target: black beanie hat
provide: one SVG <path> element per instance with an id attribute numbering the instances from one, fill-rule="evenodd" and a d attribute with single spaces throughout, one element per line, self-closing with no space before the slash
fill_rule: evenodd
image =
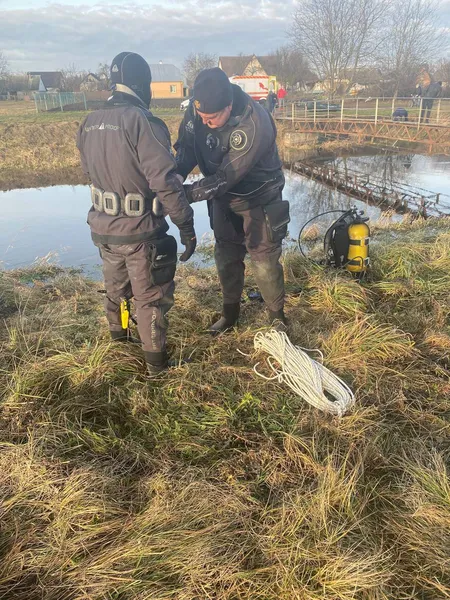
<path id="1" fill-rule="evenodd" d="M 142 99 L 148 107 L 151 99 L 150 85 L 152 80 L 150 67 L 143 57 L 133 52 L 122 52 L 113 59 L 111 66 L 111 82 L 113 86 L 120 84 L 124 85 L 129 88 Z M 116 91 L 124 91 L 120 89 Z"/>
<path id="2" fill-rule="evenodd" d="M 233 99 L 233 93 L 231 84 L 226 74 L 219 67 L 202 70 L 195 80 L 193 92 L 194 105 L 197 110 L 206 114 L 212 114 L 220 111 L 231 104 Z"/>

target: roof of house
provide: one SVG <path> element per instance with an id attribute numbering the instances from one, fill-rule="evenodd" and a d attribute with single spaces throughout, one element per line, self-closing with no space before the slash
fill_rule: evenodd
<path id="1" fill-rule="evenodd" d="M 87 77 L 92 77 L 99 82 L 101 81 L 100 77 L 94 73 L 90 72 L 83 78 L 82 82 L 86 81 L 89 78 Z"/>
<path id="2" fill-rule="evenodd" d="M 223 56 L 219 57 L 222 70 L 230 77 L 234 75 L 242 75 L 245 69 L 252 60 L 255 55 L 251 55 L 247 56 Z M 256 56 L 256 58 L 260 63 L 262 67 L 268 75 L 274 75 L 276 71 L 276 56 Z"/>
<path id="3" fill-rule="evenodd" d="M 28 72 L 27 75 L 32 76 L 40 77 L 43 83 L 46 88 L 58 88 L 61 86 L 62 74 L 61 72 L 50 72 L 41 71 L 37 72 Z"/>
<path id="4" fill-rule="evenodd" d="M 152 82 L 177 82 L 181 81 L 184 82 L 184 78 L 179 68 L 172 64 L 150 64 L 150 67 L 152 75 Z"/>

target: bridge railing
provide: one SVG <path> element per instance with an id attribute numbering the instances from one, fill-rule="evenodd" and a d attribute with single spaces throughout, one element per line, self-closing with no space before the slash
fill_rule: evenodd
<path id="1" fill-rule="evenodd" d="M 393 98 L 347 98 L 332 100 L 296 101 L 288 102 L 275 110 L 274 117 L 281 119 L 314 121 L 326 119 L 342 121 L 353 121 L 358 120 L 376 123 L 386 121 L 395 121 L 404 122 L 418 127 L 426 125 L 450 126 L 450 99 L 445 98 L 429 99 L 411 96 L 404 98 L 397 97 Z"/>

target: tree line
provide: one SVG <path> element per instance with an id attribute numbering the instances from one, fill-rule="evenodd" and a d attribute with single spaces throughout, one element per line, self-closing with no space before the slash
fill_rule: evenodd
<path id="1" fill-rule="evenodd" d="M 448 35 L 445 28 L 439 26 L 439 5 L 432 0 L 304 0 L 293 13 L 291 25 L 287 33 L 286 44 L 271 53 L 278 80 L 286 86 L 304 88 L 309 83 L 315 81 L 327 81 L 327 91 L 331 96 L 348 92 L 358 80 L 363 69 L 378 73 L 371 95 L 407 95 L 413 91 L 420 71 L 430 74 L 434 80 L 450 81 L 450 60 L 442 57 L 448 48 Z M 190 88 L 196 76 L 202 69 L 218 65 L 218 58 L 212 54 L 202 52 L 189 54 L 184 61 L 182 70 Z M 77 89 L 88 72 L 78 70 L 74 64 L 61 70 L 63 90 L 72 91 Z M 11 75 L 5 55 L 0 52 L 0 79 L 3 89 L 16 85 L 29 85 L 25 75 Z M 109 67 L 106 61 L 99 64 L 95 73 L 108 85 Z M 245 57 L 240 55 L 245 69 Z"/>

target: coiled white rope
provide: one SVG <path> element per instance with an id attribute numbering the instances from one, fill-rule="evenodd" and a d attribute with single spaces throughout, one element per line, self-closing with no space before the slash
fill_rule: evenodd
<path id="1" fill-rule="evenodd" d="M 272 329 L 266 332 L 259 332 L 255 335 L 254 342 L 255 350 L 263 350 L 270 355 L 267 362 L 275 374 L 273 377 L 267 377 L 257 371 L 258 362 L 253 368 L 257 375 L 267 380 L 277 380 L 281 383 L 285 383 L 296 393 L 314 407 L 334 415 L 341 416 L 354 405 L 354 394 L 344 381 L 343 381 L 323 365 L 309 357 L 304 350 L 311 352 L 318 352 L 323 360 L 322 353 L 318 350 L 308 350 L 292 344 L 286 333 Z M 279 363 L 279 368 L 274 366 L 271 357 Z M 335 401 L 330 400 L 324 392 L 335 398 Z"/>

